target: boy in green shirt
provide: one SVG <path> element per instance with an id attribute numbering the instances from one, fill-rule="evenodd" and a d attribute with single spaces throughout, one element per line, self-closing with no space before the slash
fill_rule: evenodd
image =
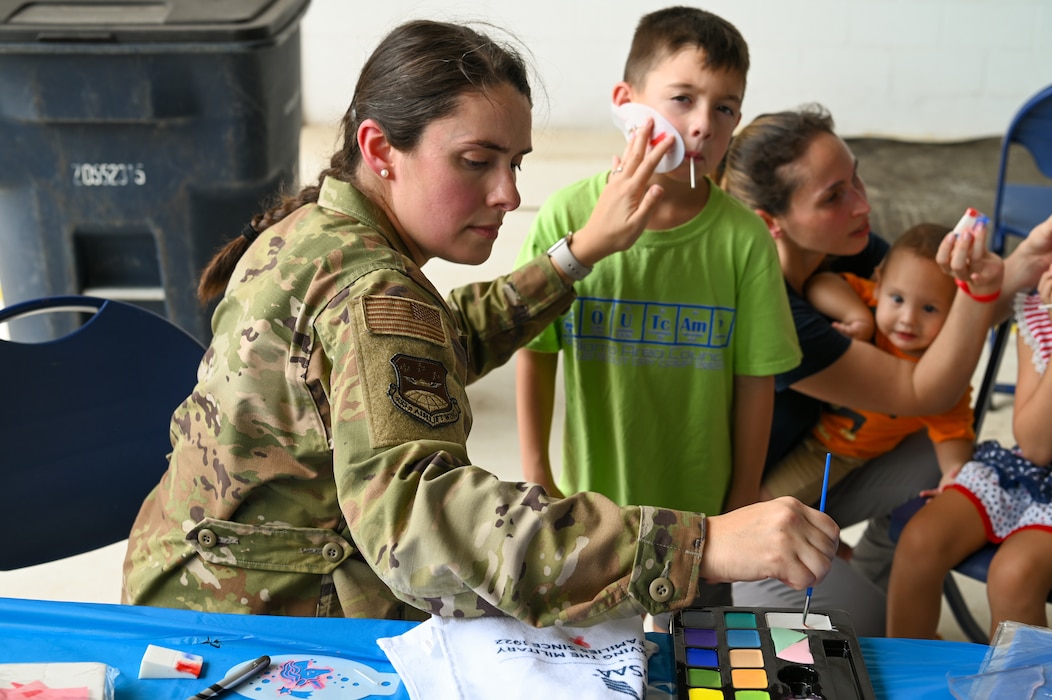
<path id="1" fill-rule="evenodd" d="M 775 375 L 797 366 L 800 355 L 775 246 L 765 225 L 755 213 L 723 192 L 710 177 L 721 161 L 740 118 L 749 60 L 746 42 L 730 23 L 698 8 L 672 7 L 645 15 L 637 27 L 622 80 L 613 87 L 614 107 L 633 102 L 656 110 L 682 137 L 685 155 L 678 166 L 651 179 L 665 190 L 651 216 L 649 227 L 631 249 L 607 258 L 575 286 L 578 296 L 570 310 L 519 353 L 517 363 L 517 407 L 525 477 L 556 494 L 595 490 L 622 504 L 641 502 L 714 514 L 757 501 L 771 423 Z M 541 209 L 519 256 L 520 262 L 531 259 L 584 225 L 608 179 L 619 176 L 616 167 L 569 186 L 554 194 Z M 566 412 L 561 479 L 555 484 L 548 452 L 559 351 L 563 351 Z"/>

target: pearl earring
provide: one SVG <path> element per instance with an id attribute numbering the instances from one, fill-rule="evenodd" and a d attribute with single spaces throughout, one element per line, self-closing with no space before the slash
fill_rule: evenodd
<path id="1" fill-rule="evenodd" d="M 380 176 L 385 179 L 389 177 L 390 173 L 390 172 L 387 168 L 383 168 L 380 172 Z"/>

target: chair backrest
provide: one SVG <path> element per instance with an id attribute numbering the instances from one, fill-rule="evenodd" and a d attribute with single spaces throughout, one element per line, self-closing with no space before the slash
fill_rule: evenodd
<path id="1" fill-rule="evenodd" d="M 1045 176 L 1052 178 L 1052 85 L 1049 85 L 1029 99 L 1019 110 L 1007 132 L 1010 140 L 1027 148 L 1033 156 L 1037 166 Z"/>
<path id="2" fill-rule="evenodd" d="M 1036 225 L 1052 215 L 1052 84 L 1030 98 L 1014 115 L 1002 140 L 994 208 L 991 219 L 990 249 L 1003 256 L 1008 252 L 1008 237 L 1025 238 Z M 999 325 L 993 336 L 988 361 L 976 395 L 973 422 L 976 433 L 980 432 L 994 392 L 1014 393 L 1014 384 L 998 384 L 997 379 L 1003 353 L 1007 344 L 1012 321 L 1008 320 Z M 1026 180 L 1012 181 L 1010 171 L 1014 146 L 1023 148 L 1030 154 L 1038 171 L 1051 180 L 1041 183 L 1038 174 Z"/>
<path id="3" fill-rule="evenodd" d="M 991 239 L 992 250 L 1004 254 L 1007 234 L 1024 238 L 1034 226 L 1052 214 L 1052 182 L 1012 182 L 1010 169 L 1013 146 L 1022 147 L 1030 154 L 1038 171 L 1047 178 L 1052 178 L 1052 84 L 1030 97 L 1015 114 L 1006 131 L 1002 141 L 994 211 L 992 217 L 993 235 Z"/>
<path id="4" fill-rule="evenodd" d="M 0 570 L 14 569 L 78 554 L 125 539 L 143 500 L 167 469 L 167 455 L 171 450 L 169 427 L 173 410 L 191 393 L 205 348 L 194 338 L 163 317 L 130 304 L 82 296 L 34 300 L 0 309 L 0 323 L 37 313 L 78 312 L 92 314 L 82 326 L 66 336 L 41 343 L 24 343 L 0 339 L 0 491 L 3 495 L 0 510 Z"/>

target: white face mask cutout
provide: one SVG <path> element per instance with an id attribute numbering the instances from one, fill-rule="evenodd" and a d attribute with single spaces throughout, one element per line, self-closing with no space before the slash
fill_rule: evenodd
<path id="1" fill-rule="evenodd" d="M 674 139 L 674 145 L 658 163 L 655 172 L 660 173 L 668 172 L 675 169 L 682 163 L 685 153 L 685 147 L 682 137 L 674 126 L 663 116 L 651 107 L 640 103 L 627 102 L 620 105 L 612 105 L 612 114 L 615 125 L 621 129 L 626 139 L 630 139 L 635 129 L 644 125 L 647 117 L 652 118 L 654 123 L 654 137 L 663 133 Z M 691 186 L 694 187 L 693 159 L 691 159 Z"/>

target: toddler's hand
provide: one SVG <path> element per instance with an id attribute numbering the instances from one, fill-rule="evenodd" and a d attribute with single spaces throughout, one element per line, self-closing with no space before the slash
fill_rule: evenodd
<path id="1" fill-rule="evenodd" d="M 1030 232 L 1020 243 L 1013 254 L 1013 257 L 1019 255 L 1027 259 L 1031 268 L 1042 269 L 1052 266 L 1052 215 L 1034 227 Z"/>
<path id="2" fill-rule="evenodd" d="M 843 335 L 850 338 L 861 341 L 868 341 L 872 339 L 873 333 L 873 324 L 863 319 L 835 322 L 830 323 L 832 327 Z"/>
<path id="3" fill-rule="evenodd" d="M 1052 265 L 1050 268 L 1043 273 L 1040 278 L 1037 285 L 1037 290 L 1042 303 L 1043 304 L 1052 304 Z"/>
<path id="4" fill-rule="evenodd" d="M 956 469 L 949 473 L 943 474 L 937 487 L 933 489 L 922 490 L 919 494 L 921 497 L 929 500 L 943 491 L 947 487 L 955 482 L 957 474 L 959 473 L 960 469 Z"/>

